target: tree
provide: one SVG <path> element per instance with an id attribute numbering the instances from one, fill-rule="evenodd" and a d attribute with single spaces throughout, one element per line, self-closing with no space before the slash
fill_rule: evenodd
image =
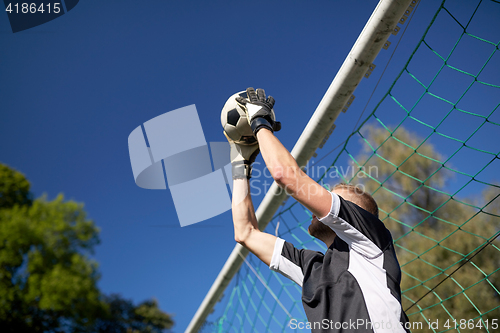
<path id="1" fill-rule="evenodd" d="M 31 195 L 29 191 L 30 185 L 26 178 L 20 173 L 12 169 L 5 165 L 0 164 L 0 209 L 13 207 L 15 205 L 30 205 L 32 201 Z"/>
<path id="2" fill-rule="evenodd" d="M 0 163 L 0 325 L 4 332 L 106 332 L 101 324 L 105 322 L 108 329 L 114 328 L 113 332 L 159 332 L 172 327 L 173 323 L 169 315 L 160 310 L 156 301 L 147 301 L 135 306 L 129 301 L 122 300 L 119 296 L 105 296 L 97 289 L 97 282 L 100 276 L 97 263 L 89 257 L 99 240 L 98 235 L 99 231 L 94 222 L 88 219 L 82 205 L 73 201 L 65 201 L 62 194 L 50 202 L 44 197 L 32 201 L 30 191 L 30 184 L 22 174 Z M 120 303 L 127 304 L 127 312 L 116 312 L 116 304 Z"/>
<path id="3" fill-rule="evenodd" d="M 368 126 L 365 136 L 367 141 L 363 141 L 364 150 L 356 159 L 361 168 L 354 182 L 359 182 L 373 195 L 379 205 L 381 219 L 392 232 L 403 273 L 402 286 L 404 310 L 409 307 L 429 290 L 438 284 L 499 231 L 500 227 L 500 203 L 498 186 L 489 186 L 484 192 L 460 198 L 447 193 L 454 180 L 454 173 L 443 167 L 443 157 L 431 143 L 422 143 L 423 139 L 401 127 L 392 134 L 383 128 Z M 482 316 L 483 320 L 499 318 L 500 293 L 500 255 L 498 238 L 493 245 L 488 246 L 410 310 L 410 320 L 425 323 L 426 319 L 439 321 L 441 331 L 447 320 L 473 319 Z M 433 331 L 424 323 L 424 331 Z"/>
<path id="4" fill-rule="evenodd" d="M 141 303 L 137 306 L 134 306 L 131 301 L 123 299 L 118 295 L 105 296 L 105 302 L 109 305 L 109 309 L 107 316 L 99 318 L 95 326 L 99 332 L 114 333 L 119 333 L 123 332 L 132 333 L 147 333 L 160 332 L 164 328 L 169 328 L 173 326 L 173 321 L 169 315 L 159 310 L 157 301 L 153 299 Z"/>

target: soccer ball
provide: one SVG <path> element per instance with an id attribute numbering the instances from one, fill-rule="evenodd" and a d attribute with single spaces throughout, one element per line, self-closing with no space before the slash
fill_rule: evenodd
<path id="1" fill-rule="evenodd" d="M 257 140 L 253 133 L 244 111 L 236 102 L 235 98 L 240 97 L 247 98 L 247 94 L 246 91 L 241 91 L 231 96 L 226 102 L 221 112 L 221 124 L 228 137 L 236 143 L 241 144 L 251 145 L 257 142 Z M 274 111 L 272 113 L 272 119 L 275 120 Z"/>

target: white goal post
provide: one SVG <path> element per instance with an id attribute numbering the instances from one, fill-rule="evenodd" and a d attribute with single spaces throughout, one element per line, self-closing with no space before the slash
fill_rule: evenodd
<path id="1" fill-rule="evenodd" d="M 315 111 L 291 152 L 299 166 L 305 166 L 324 139 L 335 121 L 374 60 L 410 4 L 417 0 L 380 0 L 331 84 Z M 192 333 L 198 332 L 215 305 L 249 253 L 247 249 L 237 243 L 233 250 L 188 326 L 185 332 Z M 280 190 L 276 183 L 273 183 L 257 210 L 256 214 L 260 229 L 264 230 L 287 195 Z"/>

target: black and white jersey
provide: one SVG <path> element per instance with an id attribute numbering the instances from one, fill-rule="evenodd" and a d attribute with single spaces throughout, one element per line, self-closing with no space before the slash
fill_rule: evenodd
<path id="1" fill-rule="evenodd" d="M 276 242 L 270 266 L 272 270 L 279 272 L 302 286 L 302 301 L 312 332 L 408 332 L 402 327 L 409 321 L 401 306 L 401 293 L 400 289 L 401 271 L 394 249 L 391 234 L 378 218 L 351 202 L 345 200 L 332 192 L 332 204 L 330 213 L 319 220 L 332 229 L 336 234 L 335 241 L 328 249 L 325 254 L 311 250 L 297 249 L 290 243 L 278 238 Z"/>

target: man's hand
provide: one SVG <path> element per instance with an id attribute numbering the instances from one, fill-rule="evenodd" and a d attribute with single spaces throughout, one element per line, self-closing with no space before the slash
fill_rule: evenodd
<path id="1" fill-rule="evenodd" d="M 238 144 L 228 137 L 226 133 L 224 133 L 230 145 L 230 156 L 232 167 L 232 179 L 251 179 L 251 165 L 255 160 L 259 152 L 259 148 L 258 141 L 251 145 L 246 145 Z"/>
<path id="2" fill-rule="evenodd" d="M 274 97 L 270 96 L 266 99 L 265 91 L 262 89 L 257 89 L 256 91 L 251 87 L 246 89 L 248 99 L 237 97 L 236 101 L 245 112 L 246 114 L 254 135 L 262 128 L 267 128 L 272 132 L 281 130 L 281 123 L 275 121 L 272 110 L 275 103 Z"/>

